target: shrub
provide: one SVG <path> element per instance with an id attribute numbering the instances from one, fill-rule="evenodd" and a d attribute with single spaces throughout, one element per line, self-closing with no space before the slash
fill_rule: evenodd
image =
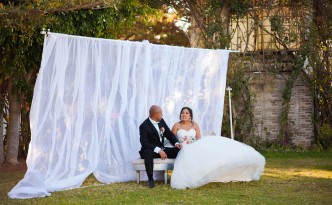
<path id="1" fill-rule="evenodd" d="M 320 130 L 320 134 L 318 135 L 318 139 L 317 139 L 319 144 L 325 149 L 332 148 L 332 128 L 329 124 L 325 123 L 321 126 Z"/>

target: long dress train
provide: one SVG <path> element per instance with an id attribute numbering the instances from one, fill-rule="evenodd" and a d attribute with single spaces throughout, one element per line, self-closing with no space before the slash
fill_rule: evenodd
<path id="1" fill-rule="evenodd" d="M 171 187 L 176 189 L 195 188 L 211 182 L 251 181 L 254 180 L 259 180 L 264 170 L 265 162 L 265 158 L 253 148 L 243 143 L 220 136 L 203 136 L 200 140 L 195 141 L 196 132 L 194 128 L 188 131 L 181 129 L 177 131 L 177 136 L 183 147 L 179 153 L 175 161 L 171 179 Z"/>

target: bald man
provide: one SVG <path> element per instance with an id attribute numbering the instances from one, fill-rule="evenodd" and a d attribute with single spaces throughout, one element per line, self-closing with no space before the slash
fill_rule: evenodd
<path id="1" fill-rule="evenodd" d="M 160 106 L 154 105 L 149 109 L 149 117 L 140 125 L 139 130 L 140 134 L 141 150 L 139 151 L 141 158 L 145 160 L 145 166 L 148 178 L 148 188 L 154 188 L 153 169 L 153 159 L 156 158 L 166 159 L 167 158 L 176 158 L 178 153 L 181 148 L 181 144 L 180 144 L 175 136 L 169 128 L 163 118 L 162 110 Z M 167 138 L 174 147 L 164 147 L 164 138 Z"/>

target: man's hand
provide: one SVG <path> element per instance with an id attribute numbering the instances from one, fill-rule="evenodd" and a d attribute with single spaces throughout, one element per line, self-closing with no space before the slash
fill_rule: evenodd
<path id="1" fill-rule="evenodd" d="M 167 154 L 162 150 L 160 150 L 159 155 L 160 155 L 162 160 L 168 159 L 167 158 Z"/>
<path id="2" fill-rule="evenodd" d="M 175 146 L 179 149 L 183 148 L 181 147 L 183 146 L 179 143 L 178 142 Z"/>

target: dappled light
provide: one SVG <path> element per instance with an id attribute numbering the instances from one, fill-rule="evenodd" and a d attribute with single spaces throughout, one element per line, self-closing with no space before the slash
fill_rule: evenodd
<path id="1" fill-rule="evenodd" d="M 320 178 L 332 180 L 332 171 L 325 170 L 323 169 L 303 168 L 288 168 L 286 169 L 282 168 L 276 169 L 278 168 L 266 168 L 264 171 L 264 175 L 266 176 L 280 178 L 286 178 L 301 177 Z"/>

